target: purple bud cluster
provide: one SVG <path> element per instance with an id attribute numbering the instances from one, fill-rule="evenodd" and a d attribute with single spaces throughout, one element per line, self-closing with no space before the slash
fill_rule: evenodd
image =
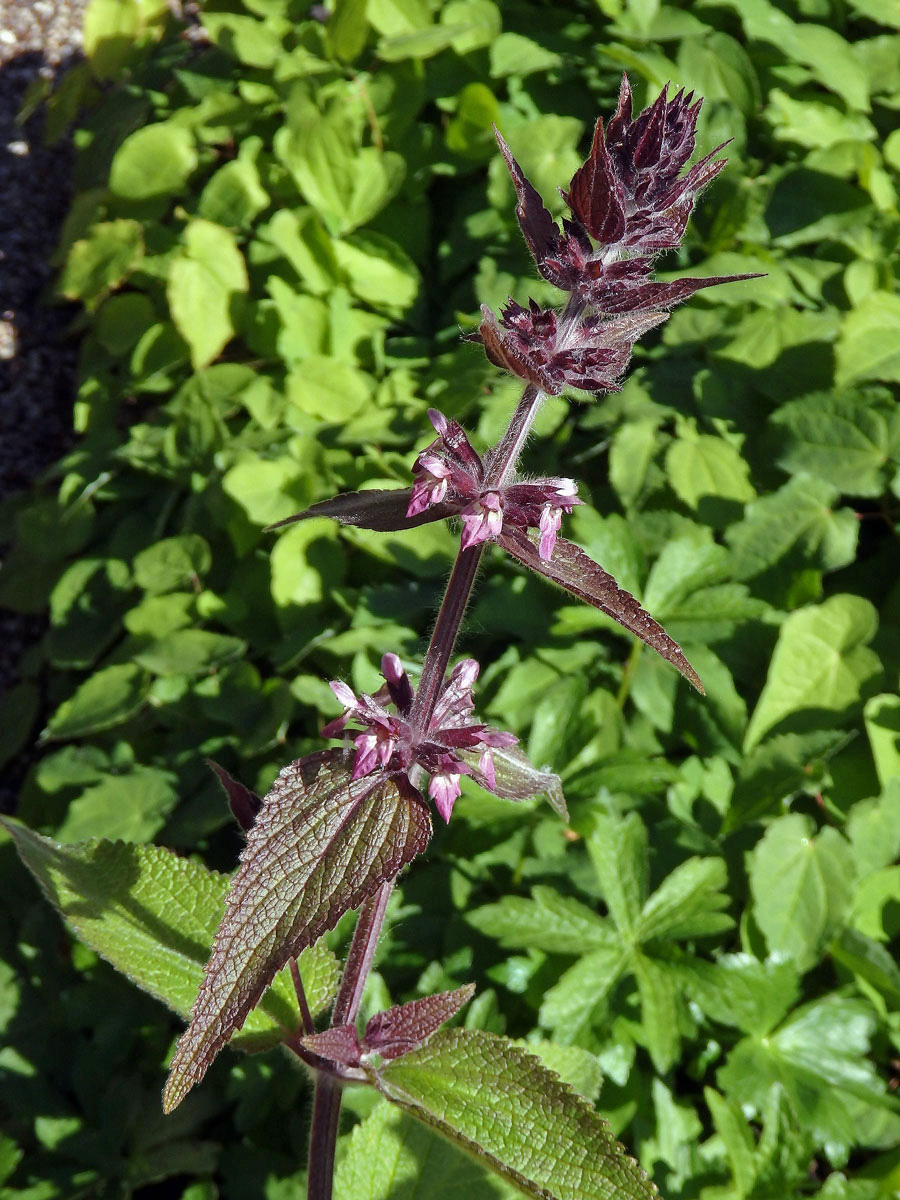
<path id="1" fill-rule="evenodd" d="M 408 776 L 414 765 L 431 774 L 428 791 L 443 819 L 448 822 L 460 790 L 460 776 L 471 774 L 482 787 L 495 792 L 497 784 L 491 749 L 509 747 L 518 741 L 514 734 L 503 732 L 471 719 L 474 708 L 472 690 L 479 672 L 479 664 L 470 658 L 460 661 L 454 668 L 439 697 L 426 730 L 421 734 L 409 720 L 415 694 L 397 655 L 389 652 L 382 657 L 382 671 L 386 684 L 373 697 L 364 693 L 359 697 L 341 680 L 329 684 L 346 711 L 323 728 L 323 736 L 336 737 L 352 721 L 361 731 L 354 736 L 355 756 L 351 778 L 356 779 L 380 769 L 389 775 Z M 467 751 L 479 754 L 477 766 L 460 755 Z M 385 705 L 392 704 L 397 713 L 390 713 Z"/>
<path id="2" fill-rule="evenodd" d="M 653 105 L 633 119 L 631 88 L 623 76 L 617 111 L 605 129 L 601 118 L 597 122 L 590 154 L 562 194 L 571 214 L 558 226 L 498 132 L 497 138 L 517 194 L 517 218 L 529 250 L 542 277 L 572 297 L 562 318 L 531 301 L 528 310 L 511 299 L 498 320 L 485 305 L 480 329 L 469 338 L 482 342 L 489 360 L 545 391 L 556 396 L 567 387 L 590 392 L 618 390 L 637 338 L 666 319 L 671 308 L 701 288 L 752 276 L 685 278 L 665 283 L 650 278 L 657 254 L 679 245 L 698 195 L 726 164 L 716 156 L 726 143 L 722 143 L 682 175 L 682 169 L 694 151 L 697 121 L 702 103 L 681 89 L 670 101 L 665 87 Z"/>
<path id="3" fill-rule="evenodd" d="M 414 481 L 406 517 L 416 517 L 430 507 L 441 504 L 445 512 L 458 512 L 462 522 L 461 546 L 465 549 L 501 535 L 505 525 L 524 531 L 531 528 L 539 530 L 539 555 L 545 562 L 551 559 L 563 513 L 570 513 L 574 506 L 583 503 L 577 497 L 577 486 L 571 478 L 546 478 L 503 485 L 487 485 L 485 465 L 460 425 L 435 410 L 429 410 L 429 417 L 439 437 L 419 454 L 413 466 Z"/>

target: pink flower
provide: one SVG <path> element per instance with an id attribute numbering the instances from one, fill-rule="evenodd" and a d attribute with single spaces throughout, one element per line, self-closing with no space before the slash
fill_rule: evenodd
<path id="1" fill-rule="evenodd" d="M 462 548 L 466 549 L 499 535 L 503 524 L 503 512 L 500 492 L 492 490 L 482 494 L 461 512 L 463 531 L 461 542 Z"/>

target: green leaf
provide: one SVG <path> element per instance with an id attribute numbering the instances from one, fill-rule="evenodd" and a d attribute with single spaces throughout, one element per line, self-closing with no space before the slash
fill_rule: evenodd
<path id="1" fill-rule="evenodd" d="M 498 940 L 503 947 L 540 949 L 551 953 L 578 954 L 616 944 L 616 935 L 610 924 L 589 908 L 573 898 L 562 896 L 555 888 L 539 885 L 532 889 L 532 899 L 508 895 L 501 903 L 482 906 L 467 914 L 467 922 L 482 933 Z"/>
<path id="2" fill-rule="evenodd" d="M 745 750 L 752 750 L 769 730 L 793 714 L 823 710 L 840 713 L 859 701 L 861 688 L 882 671 L 879 658 L 865 646 L 874 636 L 877 626 L 877 613 L 869 602 L 856 595 L 835 595 L 818 605 L 801 609 L 789 615 L 782 626 L 762 693 L 750 720 L 745 740 Z"/>
<path id="3" fill-rule="evenodd" d="M 274 144 L 276 152 L 293 176 L 304 197 L 319 213 L 332 235 L 345 235 L 369 220 L 380 211 L 400 186 L 405 170 L 405 162 L 398 153 L 358 146 L 355 118 L 341 106 L 333 106 L 324 116 L 317 111 L 306 113 L 290 128 L 286 127 L 277 133 Z"/>
<path id="4" fill-rule="evenodd" d="M 658 938 L 677 939 L 699 937 L 723 931 L 733 925 L 732 918 L 718 910 L 728 905 L 728 897 L 722 891 L 727 883 L 727 873 L 724 861 L 717 858 L 702 858 L 696 857 L 682 863 L 671 872 L 644 904 L 637 927 L 637 936 L 642 944 Z"/>
<path id="5" fill-rule="evenodd" d="M 397 318 L 410 307 L 417 298 L 421 284 L 419 273 L 413 261 L 397 243 L 382 235 L 368 231 L 356 233 L 334 243 L 334 251 L 337 262 L 348 278 L 351 291 L 364 302 Z"/>
<path id="6" fill-rule="evenodd" d="M 839 142 L 863 142 L 877 139 L 877 131 L 870 121 L 859 113 L 846 114 L 837 106 L 804 99 L 800 100 L 794 99 L 778 88 L 773 88 L 769 94 L 766 117 L 772 126 L 776 137 L 798 143 L 809 148 L 826 148 Z"/>
<path id="7" fill-rule="evenodd" d="M 637 981 L 641 1004 L 641 1027 L 636 1037 L 645 1043 L 655 1067 L 663 1075 L 678 1061 L 681 1049 L 681 1038 L 678 1015 L 678 1000 L 681 988 L 677 973 L 669 963 L 656 960 L 644 954 L 636 954 L 632 961 L 632 968 Z"/>
<path id="8" fill-rule="evenodd" d="M 754 1159 L 755 1142 L 753 1133 L 738 1105 L 727 1101 L 712 1088 L 704 1087 L 704 1096 L 716 1130 L 725 1145 L 738 1197 L 744 1197 L 750 1194 L 757 1175 Z"/>
<path id="9" fill-rule="evenodd" d="M 368 33 L 368 25 L 366 17 L 367 0 L 337 0 L 328 24 L 328 40 L 333 53 L 344 62 L 351 62 L 359 56 L 366 42 Z"/>
<path id="10" fill-rule="evenodd" d="M 628 938 L 635 935 L 640 923 L 641 912 L 647 890 L 647 830 L 637 813 L 630 813 L 626 817 L 596 816 L 592 829 L 585 840 L 609 912 L 619 931 Z"/>
<path id="11" fill-rule="evenodd" d="M 99 837 L 137 842 L 148 842 L 163 826 L 178 802 L 177 777 L 171 772 L 135 765 L 132 769 L 115 774 L 104 775 L 101 780 L 82 791 L 70 805 L 64 821 L 56 831 L 56 837 L 60 842 L 71 843 Z"/>
<path id="12" fill-rule="evenodd" d="M 260 21 L 246 15 L 226 12 L 206 12 L 202 13 L 202 24 L 208 31 L 213 42 L 229 55 L 251 67 L 262 68 L 272 68 L 284 53 L 284 47 L 275 22 Z"/>
<path id="13" fill-rule="evenodd" d="M 116 196 L 129 200 L 141 200 L 182 195 L 187 189 L 188 181 L 198 164 L 198 155 L 193 135 L 189 129 L 167 122 L 146 125 L 128 136 L 116 152 L 110 168 L 109 187 Z"/>
<path id="14" fill-rule="evenodd" d="M 772 1085 L 782 1085 L 803 1129 L 820 1145 L 828 1144 L 833 1152 L 847 1149 L 852 1139 L 852 1114 L 859 1111 L 859 1100 L 879 1106 L 887 1104 L 883 1085 L 867 1055 L 876 1020 L 867 1003 L 833 994 L 798 1008 L 786 1022 L 763 1038 L 748 1038 L 739 1042 L 716 1077 L 724 1093 L 751 1114 L 762 1112 Z"/>
<path id="15" fill-rule="evenodd" d="M 849 845 L 836 830 L 826 827 L 814 837 L 812 820 L 798 813 L 792 813 L 773 821 L 751 854 L 750 879 L 754 918 L 765 938 L 770 952 L 783 954 L 795 962 L 800 970 L 806 970 L 815 964 L 825 942 L 843 916 L 851 898 L 855 869 Z"/>
<path id="16" fill-rule="evenodd" d="M 840 387 L 867 380 L 879 380 L 900 382 L 900 298 L 892 293 L 880 291 L 868 296 L 844 318 L 836 348 L 837 365 L 836 381 Z"/>
<path id="17" fill-rule="evenodd" d="M 561 975 L 558 981 L 545 992 L 538 1017 L 542 1026 L 556 1031 L 558 1041 L 576 1036 L 582 1027 L 589 1024 L 603 1005 L 605 999 L 628 965 L 628 954 L 621 945 L 612 944 L 604 948 L 588 952 L 576 963 Z"/>
<path id="18" fill-rule="evenodd" d="M 835 511 L 834 507 L 840 496 L 838 489 L 824 479 L 799 474 L 780 488 L 749 505 L 742 521 L 729 527 L 726 537 L 733 550 L 734 574 L 739 579 L 750 579 L 777 563 L 796 547 L 816 565 L 825 570 L 834 570 L 854 560 L 859 534 L 859 523 L 854 512 L 846 507 Z"/>
<path id="19" fill-rule="evenodd" d="M 172 261 L 167 282 L 167 297 L 174 324 L 191 349 L 191 361 L 196 370 L 208 365 L 221 351 L 235 333 L 234 306 L 237 298 L 248 290 L 249 284 L 245 263 L 233 234 L 222 226 L 198 219 L 189 223 L 184 234 L 184 252 Z"/>
<path id="20" fill-rule="evenodd" d="M 328 356 L 311 354 L 286 378 L 286 390 L 289 404 L 296 407 L 300 413 L 318 418 L 331 424 L 341 423 L 359 411 L 372 399 L 372 378 L 354 367 Z"/>
<path id="21" fill-rule="evenodd" d="M 492 78 L 503 78 L 512 75 L 522 78 L 531 73 L 546 71 L 561 65 L 563 60 L 559 54 L 543 47 L 540 43 L 517 33 L 503 32 L 491 42 L 489 49 L 490 61 L 490 74 Z"/>
<path id="22" fill-rule="evenodd" d="M 261 238 L 275 246 L 288 261 L 300 277 L 308 290 L 315 295 L 327 293 L 341 281 L 342 273 L 335 251 L 335 244 L 329 236 L 317 212 L 311 208 L 301 208 L 296 210 L 280 209 L 259 232 Z"/>
<path id="23" fill-rule="evenodd" d="M 785 1016 L 795 1004 L 799 994 L 799 973 L 791 961 L 774 956 L 762 962 L 747 953 L 720 955 L 713 964 L 697 958 L 681 967 L 690 997 L 714 1020 L 760 1037 L 767 1035 Z"/>
<path id="24" fill-rule="evenodd" d="M 57 286 L 60 295 L 68 299 L 80 299 L 87 305 L 93 305 L 126 280 L 144 259 L 144 242 L 142 228 L 139 222 L 126 218 L 95 224 L 86 237 L 75 242 L 71 249 Z"/>
<path id="25" fill-rule="evenodd" d="M 210 672 L 242 657 L 246 653 L 247 644 L 243 639 L 199 629 L 181 629 L 170 632 L 142 647 L 132 655 L 135 662 L 154 674 L 161 676 L 191 675 Z"/>
<path id="26" fill-rule="evenodd" d="M 883 796 L 857 802 L 852 808 L 847 821 L 846 830 L 860 878 L 865 878 L 869 873 L 890 865 L 900 857 L 900 771 L 885 776 Z M 896 706 L 891 704 L 891 713 L 896 712 Z M 891 700 L 898 699 L 892 695 Z"/>
<path id="27" fill-rule="evenodd" d="M 197 209 L 198 216 L 216 224 L 231 228 L 242 228 L 250 225 L 269 205 L 269 196 L 262 186 L 256 165 L 248 159 L 238 158 L 220 167 L 207 182 L 199 199 Z"/>
<path id="28" fill-rule="evenodd" d="M 185 534 L 156 541 L 134 557 L 133 570 L 135 582 L 152 596 L 195 584 L 209 571 L 211 564 L 211 552 L 205 539 L 197 534 Z"/>
<path id="29" fill-rule="evenodd" d="M 6 817 L 0 819 L 15 841 L 19 854 L 47 897 L 79 939 L 139 986 L 180 1015 L 188 1016 L 202 977 L 203 968 L 224 904 L 228 878 L 164 848 L 98 840 L 62 847 Z M 231 1043 L 239 1049 L 262 1050 L 283 1040 L 285 1029 L 293 1033 L 299 1024 L 296 996 L 289 970 L 280 973 Z M 319 944 L 301 953 L 299 963 L 305 991 L 312 1013 L 319 1013 L 335 994 L 339 965 L 324 945 Z"/>
<path id="30" fill-rule="evenodd" d="M 900 778 L 900 698 L 892 694 L 873 696 L 867 703 L 864 710 L 865 726 L 880 783 L 885 787 L 893 780 Z"/>
<path id="31" fill-rule="evenodd" d="M 681 500 L 692 509 L 697 508 L 701 498 L 709 496 L 743 503 L 755 499 L 756 493 L 749 480 L 749 466 L 732 444 L 719 437 L 704 435 L 676 438 L 666 453 L 666 469 L 673 489 Z"/>
<path id="32" fill-rule="evenodd" d="M 743 757 L 739 765 L 729 809 L 723 821 L 722 832 L 727 835 L 745 823 L 766 815 L 796 793 L 815 791 L 822 783 L 826 760 L 845 740 L 845 735 L 838 731 L 820 730 L 804 734 L 775 734 Z"/>
<path id="33" fill-rule="evenodd" d="M 834 959 L 880 993 L 893 1011 L 900 1011 L 900 968 L 886 947 L 857 930 L 841 928 L 829 947 L 829 952 Z"/>
<path id="34" fill-rule="evenodd" d="M 885 473 L 891 461 L 900 455 L 900 421 L 894 401 L 887 391 L 873 389 L 857 392 L 849 390 L 808 395 L 781 407 L 771 418 L 781 447 L 778 462 L 785 470 L 822 477 L 837 490 L 846 494 L 873 497 L 880 496 L 885 488 Z"/>
<path id="35" fill-rule="evenodd" d="M 592 1106 L 545 1068 L 539 1060 L 508 1041 L 480 1030 L 457 1029 L 437 1032 L 426 1046 L 390 1064 L 375 1075 L 373 1082 L 387 1099 L 460 1146 L 530 1196 L 547 1200 L 589 1200 L 602 1196 L 652 1200 L 656 1192 L 646 1175 L 622 1150 Z"/>
<path id="36" fill-rule="evenodd" d="M 80 685 L 70 698 L 62 702 L 50 718 L 47 727 L 47 736 L 52 739 L 79 738 L 122 723 L 130 718 L 142 707 L 149 688 L 149 681 L 145 672 L 134 663 L 126 663 L 106 667 L 92 675 Z"/>
<path id="37" fill-rule="evenodd" d="M 334 1200 L 382 1200 L 389 1195 L 392 1200 L 424 1200 L 433 1196 L 438 1200 L 457 1200 L 462 1194 L 477 1200 L 497 1200 L 520 1193 L 488 1175 L 482 1166 L 458 1150 L 455 1146 L 385 1100 L 381 1100 L 365 1121 L 354 1127 L 334 1176 Z"/>
<path id="38" fill-rule="evenodd" d="M 179 1041 L 164 1092 L 164 1109 L 171 1112 L 202 1077 L 218 1052 L 241 1026 L 278 970 L 336 923 L 345 912 L 357 906 L 426 847 L 431 833 L 430 817 L 421 798 L 403 793 L 392 777 L 365 777 L 352 781 L 342 751 L 326 751 L 295 762 L 281 772 L 247 836 L 240 867 L 230 883 L 224 916 L 218 929 L 188 1029 Z"/>

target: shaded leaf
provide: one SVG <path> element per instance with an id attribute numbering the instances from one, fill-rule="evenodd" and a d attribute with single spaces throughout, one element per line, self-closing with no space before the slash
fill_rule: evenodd
<path id="1" fill-rule="evenodd" d="M 203 969 L 222 911 L 229 880 L 192 859 L 182 858 L 166 848 L 97 840 L 63 847 L 4 817 L 3 825 L 12 834 L 20 855 L 46 896 L 77 936 L 138 986 L 184 1017 L 188 1015 L 202 977 Z M 286 1030 L 293 1032 L 299 1024 L 295 991 L 287 969 L 277 976 L 232 1043 L 237 1048 L 257 1051 L 281 1042 Z M 329 950 L 321 944 L 304 951 L 298 960 L 311 1012 L 319 1013 L 333 996 L 338 980 L 338 964 Z"/>

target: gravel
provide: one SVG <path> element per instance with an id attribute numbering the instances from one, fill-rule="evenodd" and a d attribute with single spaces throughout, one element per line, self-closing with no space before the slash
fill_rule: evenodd
<path id="1" fill-rule="evenodd" d="M 20 125 L 17 119 L 29 86 L 40 77 L 55 79 L 81 54 L 81 27 L 85 0 L 0 0 L 0 501 L 26 488 L 67 449 L 71 438 L 74 347 L 65 340 L 66 312 L 45 303 L 52 272 L 49 262 L 70 200 L 72 156 L 68 143 L 46 148 L 42 142 L 42 122 L 39 114 Z M 17 677 L 21 653 L 43 634 L 44 618 L 0 611 L 0 698 Z M 10 808 L 29 755 L 0 774 L 0 810 Z"/>

